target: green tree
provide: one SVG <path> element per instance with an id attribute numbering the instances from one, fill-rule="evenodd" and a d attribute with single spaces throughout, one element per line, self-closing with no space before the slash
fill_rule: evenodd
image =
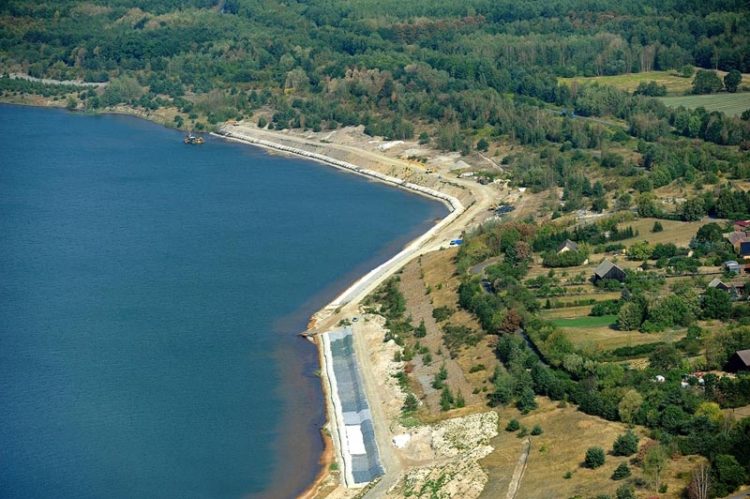
<path id="1" fill-rule="evenodd" d="M 616 499 L 635 499 L 635 491 L 632 485 L 626 484 L 619 487 L 616 491 Z"/>
<path id="2" fill-rule="evenodd" d="M 605 454 L 604 450 L 600 447 L 590 447 L 586 452 L 584 462 L 585 466 L 591 469 L 597 468 L 601 466 L 605 463 Z"/>
<path id="3" fill-rule="evenodd" d="M 611 477 L 611 479 L 616 481 L 621 480 L 630 476 L 631 474 L 630 468 L 628 467 L 627 463 L 623 462 L 615 469 Z"/>
<path id="4" fill-rule="evenodd" d="M 644 472 L 651 482 L 654 489 L 658 490 L 661 484 L 661 478 L 663 473 L 667 466 L 668 457 L 663 448 L 660 445 L 656 445 L 648 449 L 643 460 L 643 466 Z"/>
<path id="5" fill-rule="evenodd" d="M 505 428 L 505 431 L 510 432 L 514 432 L 520 429 L 520 423 L 515 419 L 511 419 L 508 423 Z"/>
<path id="6" fill-rule="evenodd" d="M 658 346 L 649 357 L 649 364 L 651 368 L 661 371 L 666 372 L 674 368 L 679 366 L 682 362 L 683 357 L 682 353 L 677 350 L 673 344 L 672 344 Z"/>
<path id="7" fill-rule="evenodd" d="M 715 457 L 713 464 L 716 476 L 717 495 L 722 496 L 731 492 L 746 481 L 747 477 L 746 472 L 733 455 L 720 454 Z"/>
<path id="8" fill-rule="evenodd" d="M 535 398 L 534 392 L 530 386 L 525 386 L 522 390 L 518 397 L 516 402 L 516 406 L 521 412 L 525 414 L 537 408 L 537 404 Z"/>
<path id="9" fill-rule="evenodd" d="M 703 296 L 702 307 L 704 318 L 713 319 L 726 320 L 730 318 L 732 310 L 732 304 L 730 295 L 727 291 L 716 288 L 708 288 Z"/>
<path id="10" fill-rule="evenodd" d="M 723 231 L 720 225 L 714 222 L 711 222 L 699 228 L 696 235 L 696 240 L 700 242 L 717 242 L 722 240 L 723 236 Z"/>
<path id="11" fill-rule="evenodd" d="M 638 438 L 630 429 L 625 433 L 618 436 L 613 445 L 612 453 L 616 456 L 629 456 L 635 454 L 638 449 Z"/>
<path id="12" fill-rule="evenodd" d="M 687 221 L 699 221 L 706 213 L 704 202 L 702 198 L 697 197 L 687 200 L 681 207 L 680 212 L 682 220 Z"/>
<path id="13" fill-rule="evenodd" d="M 692 92 L 694 94 L 708 94 L 717 92 L 722 89 L 723 85 L 721 80 L 715 71 L 702 70 L 698 70 L 694 78 Z"/>
<path id="14" fill-rule="evenodd" d="M 489 148 L 489 142 L 484 138 L 480 138 L 480 139 L 477 143 L 477 147 L 476 145 L 477 150 L 481 151 L 482 152 L 486 152 Z"/>
<path id="15" fill-rule="evenodd" d="M 415 337 L 420 338 L 421 338 L 425 337 L 427 333 L 426 331 L 426 327 L 424 321 L 425 320 L 421 320 L 419 325 L 415 329 L 414 333 Z"/>
<path id="16" fill-rule="evenodd" d="M 440 406 L 442 411 L 449 411 L 454 403 L 454 398 L 448 386 L 444 386 L 441 393 L 440 402 Z"/>
<path id="17" fill-rule="evenodd" d="M 643 398 L 638 391 L 634 389 L 630 389 L 625 393 L 618 406 L 618 412 L 623 422 L 632 423 L 634 417 L 643 403 Z"/>
<path id="18" fill-rule="evenodd" d="M 647 241 L 640 241 L 631 245 L 626 251 L 628 259 L 637 261 L 642 260 L 646 260 L 652 255 L 652 250 L 649 245 Z"/>
<path id="19" fill-rule="evenodd" d="M 727 73 L 724 78 L 724 85 L 727 91 L 727 92 L 734 93 L 736 92 L 742 80 L 742 75 L 737 69 L 733 69 Z"/>
<path id="20" fill-rule="evenodd" d="M 617 324 L 618 329 L 626 331 L 630 331 L 639 329 L 644 320 L 644 312 L 642 306 L 635 302 L 626 302 L 620 309 L 618 313 Z"/>
<path id="21" fill-rule="evenodd" d="M 417 410 L 419 403 L 416 397 L 413 393 L 408 393 L 404 401 L 402 408 L 402 412 L 407 413 L 411 413 Z"/>
<path id="22" fill-rule="evenodd" d="M 664 230 L 662 225 L 659 221 L 655 221 L 653 226 L 651 230 L 652 233 L 656 233 L 661 232 Z"/>
<path id="23" fill-rule="evenodd" d="M 268 122 L 265 116 L 260 116 L 257 122 L 257 126 L 260 128 L 265 128 L 268 124 Z"/>

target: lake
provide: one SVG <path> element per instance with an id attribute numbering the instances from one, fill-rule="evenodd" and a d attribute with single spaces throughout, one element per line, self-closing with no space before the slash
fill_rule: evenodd
<path id="1" fill-rule="evenodd" d="M 0 105 L 0 351 L 0 486 L 3 498 L 190 498 L 291 497 L 305 488 L 318 472 L 324 409 L 315 346 L 298 337 L 310 316 L 368 270 L 389 258 L 448 212 L 442 204 L 306 160 L 272 155 L 259 149 L 210 138 L 201 146 L 184 146 L 181 133 L 124 115 L 89 116 L 58 110 Z"/>

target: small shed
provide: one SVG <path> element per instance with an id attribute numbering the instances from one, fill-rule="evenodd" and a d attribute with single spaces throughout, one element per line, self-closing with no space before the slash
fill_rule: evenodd
<path id="1" fill-rule="evenodd" d="M 608 260 L 605 260 L 599 264 L 594 271 L 593 281 L 595 282 L 606 279 L 613 279 L 621 282 L 625 280 L 626 276 L 625 271 L 615 264 Z"/>
<path id="2" fill-rule="evenodd" d="M 741 270 L 740 266 L 738 262 L 733 260 L 729 260 L 731 261 L 725 261 L 723 264 L 723 268 L 728 271 L 737 274 L 739 274 Z"/>
<path id="3" fill-rule="evenodd" d="M 735 231 L 742 232 L 750 232 L 750 220 L 738 220 L 733 223 L 733 227 Z"/>
<path id="4" fill-rule="evenodd" d="M 736 351 L 733 355 L 732 355 L 727 363 L 725 370 L 729 372 L 750 371 L 750 349 Z"/>
<path id="5" fill-rule="evenodd" d="M 730 286 L 724 283 L 718 278 L 714 278 L 708 285 L 709 288 L 714 288 L 726 291 L 730 290 Z"/>
<path id="6" fill-rule="evenodd" d="M 578 244 L 573 241 L 569 240 L 571 239 L 566 239 L 558 248 L 557 253 L 559 254 L 564 253 L 568 251 L 576 251 L 578 248 Z"/>

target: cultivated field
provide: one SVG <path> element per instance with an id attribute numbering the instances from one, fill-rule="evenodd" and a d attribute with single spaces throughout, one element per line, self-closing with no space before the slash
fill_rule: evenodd
<path id="1" fill-rule="evenodd" d="M 708 112 L 715 111 L 722 112 L 730 116 L 738 116 L 747 109 L 750 109 L 750 92 L 733 93 L 723 93 L 707 95 L 672 96 L 659 98 L 668 106 L 673 107 L 683 106 L 692 109 L 700 107 L 704 107 Z"/>

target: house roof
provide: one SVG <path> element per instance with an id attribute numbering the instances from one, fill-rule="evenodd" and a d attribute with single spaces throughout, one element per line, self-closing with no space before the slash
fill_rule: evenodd
<path id="1" fill-rule="evenodd" d="M 723 282 L 718 278 L 714 278 L 708 285 L 709 288 L 715 288 L 721 284 L 723 284 Z"/>
<path id="2" fill-rule="evenodd" d="M 570 250 L 574 251 L 578 249 L 578 244 L 573 241 L 569 239 L 567 239 L 558 247 L 558 251 L 560 251 L 566 248 Z"/>
<path id="3" fill-rule="evenodd" d="M 726 261 L 722 264 L 726 267 L 739 267 L 739 263 L 737 261 L 733 260 L 728 260 L 730 261 Z"/>
<path id="4" fill-rule="evenodd" d="M 750 241 L 747 234 L 745 232 L 737 231 L 727 233 L 723 235 L 732 245 L 736 246 L 744 242 Z"/>
<path id="5" fill-rule="evenodd" d="M 750 220 L 738 220 L 733 223 L 734 226 L 745 228 L 750 228 Z"/>
<path id="6" fill-rule="evenodd" d="M 601 278 L 605 276 L 608 272 L 614 268 L 616 268 L 621 271 L 623 270 L 609 260 L 605 260 L 599 264 L 594 271 L 595 275 Z"/>
<path id="7" fill-rule="evenodd" d="M 736 354 L 746 366 L 750 366 L 750 349 L 745 349 L 747 350 L 740 350 L 736 352 Z"/>

